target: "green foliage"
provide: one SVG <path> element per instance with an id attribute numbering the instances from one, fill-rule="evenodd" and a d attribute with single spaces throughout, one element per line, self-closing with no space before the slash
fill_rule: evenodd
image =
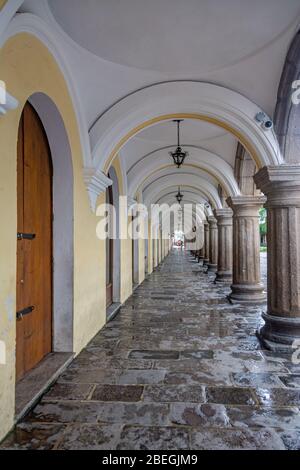
<path id="1" fill-rule="evenodd" d="M 261 235 L 265 235 L 267 232 L 267 212 L 265 208 L 261 208 L 259 212 L 260 220 L 260 233 Z"/>

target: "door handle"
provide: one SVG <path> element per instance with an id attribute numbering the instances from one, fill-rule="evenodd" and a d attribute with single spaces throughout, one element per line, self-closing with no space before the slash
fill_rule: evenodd
<path id="1" fill-rule="evenodd" d="M 32 313 L 32 311 L 36 308 L 33 306 L 29 306 L 31 307 L 28 307 L 16 313 L 16 317 L 19 322 L 20 319 L 21 321 L 23 317 L 31 313 Z"/>
<path id="2" fill-rule="evenodd" d="M 17 235 L 17 239 L 20 240 L 26 239 L 27 240 L 32 240 L 36 238 L 36 234 L 26 233 L 20 233 L 20 231 Z"/>

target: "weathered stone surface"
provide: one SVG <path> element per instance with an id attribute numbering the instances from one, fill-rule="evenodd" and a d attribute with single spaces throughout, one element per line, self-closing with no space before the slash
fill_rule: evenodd
<path id="1" fill-rule="evenodd" d="M 218 209 L 214 211 L 217 220 L 218 226 L 218 267 L 217 271 L 216 282 L 222 282 L 231 283 L 232 281 L 233 259 L 232 255 L 233 249 L 232 245 L 233 243 L 233 213 L 231 209 L 228 208 L 224 209 Z"/>
<path id="2" fill-rule="evenodd" d="M 295 390 L 293 389 L 286 389 L 274 388 L 270 389 L 268 388 L 266 389 L 258 389 L 256 392 L 261 404 L 265 406 L 284 406 L 286 403 L 290 406 L 300 406 L 300 389 Z"/>
<path id="3" fill-rule="evenodd" d="M 56 383 L 47 393 L 43 398 L 43 402 L 48 399 L 52 401 L 55 400 L 83 400 L 88 398 L 94 386 L 87 384 L 82 384 Z"/>
<path id="4" fill-rule="evenodd" d="M 300 429 L 300 415 L 297 407 L 287 407 L 279 408 L 281 407 L 243 406 L 227 406 L 226 409 L 231 425 L 237 428 L 263 428 L 290 429 Z"/>
<path id="5" fill-rule="evenodd" d="M 140 386 L 136 386 L 128 385 L 124 386 L 120 385 L 98 385 L 95 389 L 92 395 L 91 400 L 96 401 L 109 401 L 132 402 L 136 402 L 140 401 L 143 393 L 144 387 Z"/>
<path id="6" fill-rule="evenodd" d="M 205 390 L 207 402 L 212 403 L 227 404 L 250 405 L 254 405 L 259 403 L 254 390 L 241 388 L 231 387 L 207 387 Z"/>
<path id="7" fill-rule="evenodd" d="M 259 331 L 259 335 L 266 348 L 274 350 L 292 350 L 292 346 L 295 340 L 300 340 L 300 169 L 299 165 L 283 165 L 276 167 L 263 167 L 255 176 L 256 184 L 267 196 L 268 251 L 268 308 L 267 313 L 262 313 L 265 324 Z"/>
<path id="8" fill-rule="evenodd" d="M 260 303 L 265 301 L 264 287 L 261 282 L 260 261 L 259 215 L 259 211 L 266 199 L 261 196 L 238 196 L 228 198 L 227 202 L 233 211 L 233 278 L 232 291 L 229 298 L 233 302 Z"/>
<path id="9" fill-rule="evenodd" d="M 160 428 L 147 427 L 149 428 L 141 427 L 138 428 L 134 427 L 128 427 L 126 426 L 122 432 L 121 437 L 117 446 L 117 450 L 177 450 L 189 450 L 189 432 L 185 429 L 173 427 Z"/>
<path id="10" fill-rule="evenodd" d="M 36 424 L 24 423 L 17 425 L 16 429 L 11 433 L 2 445 L 0 445 L 0 449 L 21 450 L 50 450 L 54 449 L 59 441 L 62 437 L 66 426 L 55 424 L 44 424 L 46 423 Z"/>
<path id="11" fill-rule="evenodd" d="M 176 402 L 188 402 L 205 403 L 205 398 L 204 387 L 200 385 L 159 385 L 157 386 L 146 386 L 143 397 L 144 401 L 153 402 L 162 402 L 160 403 L 169 402 L 169 403 Z"/>
<path id="12" fill-rule="evenodd" d="M 155 360 L 170 359 L 178 359 L 179 357 L 179 352 L 177 351 L 163 351 L 159 350 L 153 351 L 146 350 L 142 350 L 140 351 L 131 351 L 129 355 L 129 358 L 136 359 L 151 359 Z"/>
<path id="13" fill-rule="evenodd" d="M 171 419 L 172 423 L 182 425 L 186 425 L 194 427 L 225 427 L 230 425 L 230 424 L 226 409 L 224 405 L 206 404 L 197 405 L 190 403 L 183 403 L 179 404 L 171 404 Z"/>
<path id="14" fill-rule="evenodd" d="M 250 430 L 214 429 L 203 432 L 197 432 L 192 434 L 191 448 L 194 450 L 212 450 L 216 449 L 221 450 L 284 450 L 284 446 L 281 440 L 273 430 Z"/>
<path id="15" fill-rule="evenodd" d="M 121 429 L 120 425 L 90 425 L 84 424 L 82 425 L 73 425 L 67 428 L 67 430 L 64 434 L 63 438 L 59 445 L 58 450 L 115 450 L 117 443 L 120 439 Z"/>
<path id="16" fill-rule="evenodd" d="M 29 449 L 66 449 L 123 450 L 144 449 L 163 450 L 200 449 L 266 449 L 297 448 L 300 429 L 299 390 L 300 367 L 292 363 L 291 354 L 268 352 L 260 343 L 255 333 L 261 323 L 259 306 L 230 305 L 226 299 L 229 289 L 205 274 L 205 270 L 186 253 L 181 251 L 172 253 L 122 307 L 119 315 L 104 328 L 75 360 L 34 409 L 3 444 L 4 448 Z M 164 290 L 167 296 L 175 297 L 173 301 L 152 299 L 157 296 L 163 296 Z"/>

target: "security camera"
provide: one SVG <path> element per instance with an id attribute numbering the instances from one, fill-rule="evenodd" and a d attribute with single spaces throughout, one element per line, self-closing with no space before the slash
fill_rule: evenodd
<path id="1" fill-rule="evenodd" d="M 260 112 L 256 114 L 255 119 L 258 123 L 260 123 L 263 129 L 265 130 L 269 130 L 273 128 L 273 122 L 264 112 Z"/>
<path id="2" fill-rule="evenodd" d="M 273 128 L 273 122 L 270 120 L 268 120 L 263 123 L 263 127 L 267 130 L 268 130 Z"/>

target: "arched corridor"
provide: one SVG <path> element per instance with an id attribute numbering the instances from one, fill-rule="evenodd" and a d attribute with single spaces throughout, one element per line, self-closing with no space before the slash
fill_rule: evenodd
<path id="1" fill-rule="evenodd" d="M 289 355 L 283 354 L 274 355 L 261 347 L 255 333 L 260 321 L 260 308 L 254 306 L 244 309 L 239 305 L 233 306 L 226 301 L 227 288 L 214 284 L 214 277 L 207 274 L 189 253 L 177 248 L 173 250 L 153 274 L 145 280 L 121 309 L 120 314 L 93 339 L 17 429 L 4 445 L 12 448 L 105 449 L 169 449 L 277 449 L 292 448 L 298 438 L 300 390 L 285 388 L 298 384 Z"/>
<path id="2" fill-rule="evenodd" d="M 0 0 L 0 445 L 4 448 L 45 448 L 194 449 L 203 448 L 300 449 L 300 7 L 299 0 L 150 0 Z M 31 109 L 38 126 L 24 124 L 25 109 Z"/>

